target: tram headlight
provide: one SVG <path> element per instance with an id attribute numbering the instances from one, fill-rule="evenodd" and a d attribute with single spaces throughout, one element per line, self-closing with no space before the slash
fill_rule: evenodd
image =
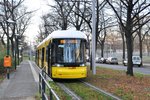
<path id="1" fill-rule="evenodd" d="M 63 67 L 65 65 L 57 64 L 52 65 L 58 67 Z"/>
<path id="2" fill-rule="evenodd" d="M 80 66 L 84 67 L 86 65 L 84 64 L 80 64 Z"/>

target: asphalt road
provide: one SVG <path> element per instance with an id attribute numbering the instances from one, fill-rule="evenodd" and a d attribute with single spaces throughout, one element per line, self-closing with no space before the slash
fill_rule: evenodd
<path id="1" fill-rule="evenodd" d="M 139 73 L 143 74 L 150 75 L 150 64 L 142 64 L 144 65 L 140 67 L 136 66 L 133 67 L 133 71 Z M 125 70 L 126 71 L 127 70 L 127 66 L 124 66 L 120 64 L 119 65 L 109 64 L 104 64 L 96 63 L 96 66 L 105 67 L 105 68 L 109 68 L 117 70 Z"/>

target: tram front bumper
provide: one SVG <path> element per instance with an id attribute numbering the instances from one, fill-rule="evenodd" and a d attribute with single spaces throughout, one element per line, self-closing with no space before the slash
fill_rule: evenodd
<path id="1" fill-rule="evenodd" d="M 83 78 L 87 77 L 87 67 L 52 67 L 52 78 L 68 79 L 72 79 Z"/>

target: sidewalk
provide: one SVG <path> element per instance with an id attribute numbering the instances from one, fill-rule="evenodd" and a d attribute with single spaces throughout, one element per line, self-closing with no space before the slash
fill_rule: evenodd
<path id="1" fill-rule="evenodd" d="M 28 61 L 24 61 L 18 66 L 16 71 L 11 73 L 10 75 L 10 79 L 5 79 L 0 85 L 0 100 L 35 100 L 35 98 L 34 98 L 36 94 L 37 92 L 38 94 L 38 81 L 34 79 L 35 77 L 36 72 L 35 72 L 34 68 L 30 62 Z M 37 74 L 36 77 L 37 79 Z"/>

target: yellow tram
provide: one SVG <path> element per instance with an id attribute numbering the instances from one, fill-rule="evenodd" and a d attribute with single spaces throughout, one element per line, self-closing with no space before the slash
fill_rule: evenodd
<path id="1" fill-rule="evenodd" d="M 53 32 L 38 45 L 36 51 L 36 62 L 39 67 L 45 70 L 48 75 L 52 78 L 65 79 L 74 79 L 83 78 L 87 77 L 87 73 L 86 58 L 85 59 L 86 51 L 86 35 L 83 33 L 79 31 L 63 30 L 59 31 L 55 31 Z"/>

